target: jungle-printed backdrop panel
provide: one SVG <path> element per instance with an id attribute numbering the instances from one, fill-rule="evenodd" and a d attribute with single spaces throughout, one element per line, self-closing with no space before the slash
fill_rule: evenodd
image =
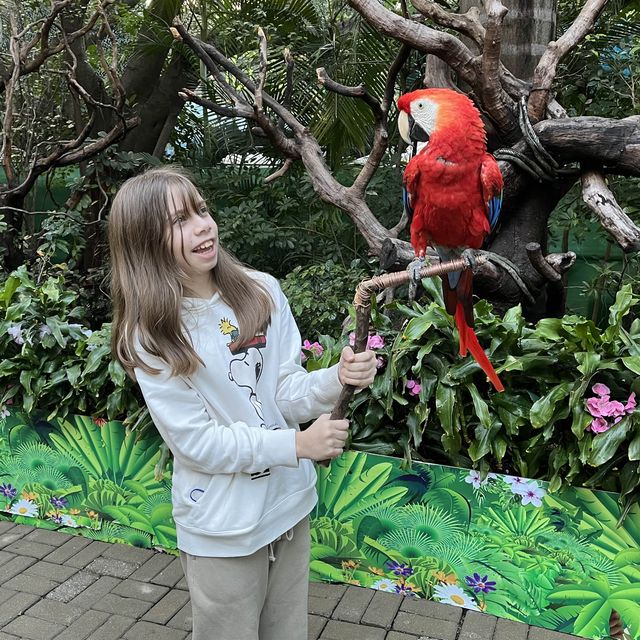
<path id="1" fill-rule="evenodd" d="M 311 574 L 313 580 L 342 582 L 436 601 L 589 638 L 609 638 L 611 612 L 618 611 L 629 637 L 640 640 L 640 511 L 636 506 L 618 527 L 621 512 L 615 494 L 572 488 L 550 495 L 544 482 L 491 473 L 483 479 L 477 471 L 419 463 L 405 471 L 397 458 L 350 452 L 333 461 L 329 468 L 319 468 L 319 502 L 313 514 Z"/>
<path id="2" fill-rule="evenodd" d="M 589 638 L 607 638 L 613 610 L 621 616 L 630 638 L 640 640 L 640 511 L 636 506 L 618 527 L 621 513 L 614 494 L 571 488 L 549 495 L 545 482 L 492 473 L 483 479 L 477 471 L 419 463 L 406 470 L 399 459 L 350 451 L 318 471 L 318 504 L 312 515 L 311 578 L 320 581 L 342 582 L 400 594 L 410 598 L 425 598 Z M 166 449 L 158 437 L 137 438 L 135 431 L 128 434 L 121 423 L 76 416 L 59 421 L 25 420 L 18 412 L 0 416 L 0 509 L 5 517 L 27 524 L 56 529 L 108 542 L 119 542 L 176 553 L 175 527 L 171 515 L 171 463 L 166 461 Z"/>

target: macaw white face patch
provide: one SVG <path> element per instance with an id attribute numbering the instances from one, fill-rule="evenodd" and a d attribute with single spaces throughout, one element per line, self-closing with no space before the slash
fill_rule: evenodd
<path id="1" fill-rule="evenodd" d="M 411 115 L 417 124 L 430 136 L 435 129 L 436 122 L 439 106 L 437 103 L 425 98 L 421 98 L 411 102 Z"/>

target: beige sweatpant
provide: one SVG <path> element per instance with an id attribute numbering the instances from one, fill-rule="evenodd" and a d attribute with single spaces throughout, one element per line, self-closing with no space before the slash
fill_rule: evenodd
<path id="1" fill-rule="evenodd" d="M 307 516 L 292 529 L 293 536 L 283 536 L 278 540 L 260 549 L 250 556 L 226 558 L 201 557 L 179 552 L 189 590 L 192 608 L 193 628 L 192 640 L 307 640 L 307 620 L 310 543 L 309 520 Z"/>

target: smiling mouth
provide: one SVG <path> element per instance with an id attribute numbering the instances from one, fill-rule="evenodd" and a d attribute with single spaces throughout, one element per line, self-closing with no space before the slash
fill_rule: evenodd
<path id="1" fill-rule="evenodd" d="M 215 240 L 207 240 L 196 247 L 192 250 L 193 252 L 198 253 L 205 253 L 209 251 L 214 248 L 215 244 Z"/>

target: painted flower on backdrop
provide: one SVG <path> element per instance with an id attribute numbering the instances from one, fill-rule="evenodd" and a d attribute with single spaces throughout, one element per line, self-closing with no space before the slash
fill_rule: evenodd
<path id="1" fill-rule="evenodd" d="M 592 391 L 596 395 L 585 400 L 587 410 L 593 419 L 587 427 L 594 433 L 603 433 L 622 420 L 625 415 L 629 415 L 635 411 L 637 405 L 635 392 L 630 394 L 625 404 L 620 401 L 611 399 L 611 391 L 607 386 L 601 383 L 593 384 Z"/>
<path id="2" fill-rule="evenodd" d="M 324 352 L 324 348 L 320 343 L 316 341 L 312 343 L 307 339 L 305 339 L 302 346 L 305 350 L 310 352 L 313 358 L 320 358 Z M 303 350 L 301 353 L 301 359 L 303 363 L 307 360 L 307 356 Z"/>
<path id="3" fill-rule="evenodd" d="M 408 577 L 414 573 L 413 569 L 408 565 L 404 563 L 400 563 L 393 561 L 388 561 L 386 566 L 388 570 L 398 576 L 404 577 Z"/>
<path id="4" fill-rule="evenodd" d="M 12 499 L 16 497 L 17 493 L 17 489 L 10 484 L 4 484 L 4 483 L 0 485 L 0 493 L 6 497 Z"/>
<path id="5" fill-rule="evenodd" d="M 38 507 L 35 503 L 30 500 L 24 499 L 20 499 L 12 504 L 10 511 L 12 514 L 17 515 L 28 517 L 38 517 Z"/>
<path id="6" fill-rule="evenodd" d="M 417 381 L 412 379 L 408 379 L 406 383 L 406 387 L 410 394 L 414 395 L 415 396 L 419 395 L 421 391 L 421 386 Z"/>
<path id="7" fill-rule="evenodd" d="M 434 587 L 433 596 L 440 602 L 466 608 L 475 611 L 479 611 L 480 610 L 477 603 L 460 587 L 456 585 L 449 585 L 439 584 Z"/>
<path id="8" fill-rule="evenodd" d="M 506 484 L 510 485 L 511 491 L 515 494 L 519 494 L 520 488 L 528 484 L 529 480 L 525 478 L 514 476 L 502 476 L 502 478 Z"/>
<path id="9" fill-rule="evenodd" d="M 467 586 L 471 587 L 476 594 L 481 591 L 485 593 L 489 593 L 492 591 L 496 591 L 496 581 L 488 581 L 488 575 L 481 577 L 479 573 L 474 573 L 473 576 L 466 576 L 465 578 Z"/>
<path id="10" fill-rule="evenodd" d="M 68 501 L 63 497 L 54 496 L 50 498 L 50 503 L 57 509 L 65 508 L 68 504 Z"/>
<path id="11" fill-rule="evenodd" d="M 486 478 L 482 479 L 481 474 L 478 470 L 470 470 L 469 474 L 464 479 L 465 482 L 471 484 L 475 489 L 479 489 L 489 483 L 489 481 L 496 478 L 496 474 L 492 473 L 487 474 Z"/>
<path id="12" fill-rule="evenodd" d="M 382 578 L 371 585 L 372 588 L 383 591 L 391 592 L 395 592 L 396 583 L 388 578 Z"/>
<path id="13" fill-rule="evenodd" d="M 367 344 L 367 348 L 372 350 L 379 349 L 383 348 L 385 344 L 383 337 L 378 334 L 372 334 L 368 336 Z M 351 332 L 349 335 L 349 342 L 350 346 L 355 346 L 355 333 Z"/>
<path id="14" fill-rule="evenodd" d="M 546 495 L 546 490 L 538 485 L 536 481 L 530 481 L 516 487 L 513 492 L 522 497 L 522 505 L 531 504 L 536 507 L 542 507 L 542 500 Z"/>

